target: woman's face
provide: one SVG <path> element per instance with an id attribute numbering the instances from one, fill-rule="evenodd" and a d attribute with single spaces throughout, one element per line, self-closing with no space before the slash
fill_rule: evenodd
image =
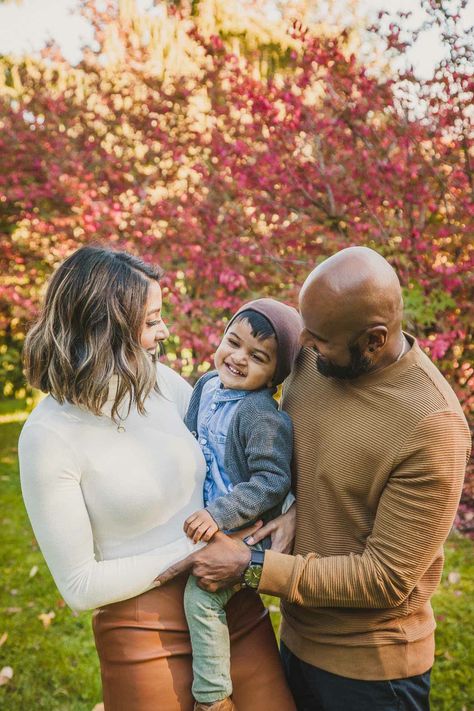
<path id="1" fill-rule="evenodd" d="M 151 354 L 155 354 L 159 342 L 165 340 L 169 335 L 169 331 L 162 318 L 162 295 L 161 288 L 158 282 L 154 281 L 150 281 L 147 298 L 144 323 L 142 328 L 140 340 L 141 346 Z"/>

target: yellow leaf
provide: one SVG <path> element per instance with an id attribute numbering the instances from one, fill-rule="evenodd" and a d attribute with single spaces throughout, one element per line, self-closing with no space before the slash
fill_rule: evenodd
<path id="1" fill-rule="evenodd" d="M 6 632 L 4 632 L 0 637 L 0 647 L 7 641 L 8 637 L 8 633 Z"/>
<path id="2" fill-rule="evenodd" d="M 55 616 L 55 614 L 52 610 L 48 613 L 41 613 L 38 617 L 39 620 L 42 621 L 44 628 L 47 629 L 50 625 L 52 621 L 52 620 Z"/>
<path id="3" fill-rule="evenodd" d="M 37 573 L 39 569 L 37 565 L 34 565 L 31 569 L 29 573 L 29 578 L 33 578 Z"/>

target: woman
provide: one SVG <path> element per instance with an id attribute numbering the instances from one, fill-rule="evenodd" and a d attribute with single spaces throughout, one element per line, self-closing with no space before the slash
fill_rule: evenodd
<path id="1" fill-rule="evenodd" d="M 205 464 L 199 446 L 182 422 L 192 389 L 180 376 L 156 361 L 155 352 L 168 333 L 161 311 L 160 270 L 128 254 L 95 247 L 82 247 L 66 260 L 55 273 L 47 291 L 43 313 L 25 341 L 26 374 L 31 385 L 49 393 L 28 418 L 20 438 L 19 450 L 22 491 L 33 530 L 60 592 L 74 610 L 96 609 L 93 625 L 101 669 L 106 711 L 192 710 L 190 645 L 182 605 L 184 577 L 160 589 L 152 586 L 156 575 L 189 553 L 193 545 L 182 531 L 185 518 L 201 507 Z M 268 618 L 258 598 L 245 590 L 236 595 L 227 609 L 232 638 L 232 668 L 235 704 L 240 711 L 289 710 L 295 708 L 283 678 L 275 642 Z"/>

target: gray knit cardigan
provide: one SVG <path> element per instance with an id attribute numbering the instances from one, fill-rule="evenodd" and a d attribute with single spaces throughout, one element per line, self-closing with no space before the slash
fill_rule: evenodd
<path id="1" fill-rule="evenodd" d="M 251 392 L 240 401 L 232 418 L 225 445 L 224 464 L 228 476 L 234 487 L 231 492 L 214 500 L 207 508 L 221 530 L 233 530 L 261 518 L 266 522 L 281 512 L 281 505 L 290 489 L 291 481 L 290 465 L 293 445 L 293 431 L 291 419 L 285 412 L 279 411 L 273 396 L 274 389 L 266 389 Z M 195 386 L 184 423 L 197 438 L 197 418 L 203 385 L 211 378 L 217 377 L 217 372 L 213 371 L 201 377 Z"/>

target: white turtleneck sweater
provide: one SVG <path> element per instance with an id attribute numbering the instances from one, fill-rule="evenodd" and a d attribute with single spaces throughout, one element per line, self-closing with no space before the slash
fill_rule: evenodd
<path id="1" fill-rule="evenodd" d="M 183 423 L 192 389 L 180 376 L 164 365 L 157 364 L 157 376 L 160 393 L 153 392 L 146 400 L 147 415 L 141 416 L 133 409 L 123 424 L 126 431 L 120 431 L 110 417 L 110 400 L 100 417 L 69 403 L 61 405 L 49 395 L 41 401 L 29 417 L 21 433 L 19 448 L 21 483 L 25 503 L 34 533 L 54 579 L 67 604 L 75 610 L 85 610 L 132 597 L 151 588 L 155 577 L 169 566 L 191 553 L 195 545 L 183 534 L 183 522 L 190 514 L 203 506 L 202 495 L 205 464 L 199 445 Z"/>

